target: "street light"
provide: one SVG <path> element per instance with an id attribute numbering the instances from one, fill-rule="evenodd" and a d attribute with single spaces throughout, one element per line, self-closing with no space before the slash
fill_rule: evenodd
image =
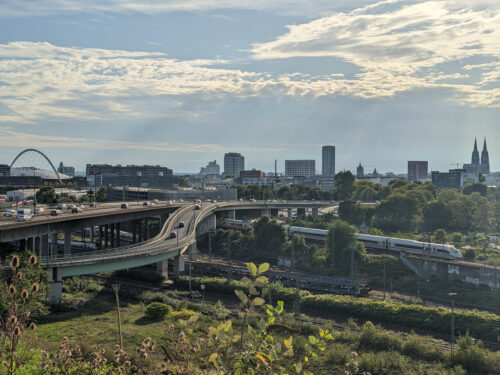
<path id="1" fill-rule="evenodd" d="M 206 302 L 204 301 L 204 297 L 205 285 L 203 284 L 201 285 L 202 295 L 202 303 Z"/>
<path id="2" fill-rule="evenodd" d="M 451 317 L 451 365 L 453 368 L 454 362 L 454 344 L 455 338 L 454 336 L 455 332 L 454 325 L 454 297 L 458 294 L 455 292 L 450 292 L 449 295 L 451 297 L 452 301 L 452 305 L 451 312 L 452 312 Z"/>

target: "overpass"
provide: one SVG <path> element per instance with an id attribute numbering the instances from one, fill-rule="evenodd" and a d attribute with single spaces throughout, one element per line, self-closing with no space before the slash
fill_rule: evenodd
<path id="1" fill-rule="evenodd" d="M 252 212 L 258 216 L 263 215 L 279 216 L 281 212 L 286 213 L 288 217 L 305 215 L 309 211 L 314 215 L 318 215 L 320 209 L 333 204 L 331 202 L 285 201 L 257 201 L 251 202 L 202 203 L 200 209 L 196 209 L 196 204 L 187 203 L 172 205 L 162 204 L 152 207 L 134 205 L 124 210 L 119 205 L 86 211 L 85 213 L 40 217 L 28 222 L 0 222 L 0 246 L 4 243 L 18 243 L 21 250 L 28 249 L 38 254 L 42 264 L 49 272 L 50 277 L 53 281 L 49 295 L 50 301 L 59 301 L 62 293 L 61 278 L 130 268 L 156 263 L 158 272 L 166 276 L 168 272 L 168 259 L 174 258 L 174 274 L 183 269 L 183 259 L 181 255 L 188 251 L 191 259 L 196 255 L 196 237 L 216 227 L 215 214 L 219 213 L 230 218 L 236 218 L 236 211 Z M 100 250 L 93 251 L 73 252 L 71 246 L 72 232 L 81 228 L 90 228 L 91 241 L 94 241 L 93 235 L 95 226 L 99 227 Z M 133 244 L 120 247 L 120 223 L 133 222 Z M 158 220 L 160 231 L 155 237 L 149 238 L 147 221 L 152 219 Z M 59 252 L 57 248 L 57 233 L 64 233 L 64 252 Z M 176 238 L 170 237 L 174 229 L 178 230 Z M 182 221 L 186 224 L 182 228 L 177 224 Z M 102 243 L 103 233 L 106 233 L 104 244 Z"/>

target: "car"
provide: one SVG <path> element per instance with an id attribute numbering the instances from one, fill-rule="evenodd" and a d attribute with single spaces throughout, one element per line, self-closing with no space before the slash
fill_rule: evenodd
<path id="1" fill-rule="evenodd" d="M 51 211 L 50 215 L 52 216 L 56 216 L 63 213 L 62 212 L 62 211 L 57 209 L 55 210 L 51 210 Z"/>
<path id="2" fill-rule="evenodd" d="M 59 204 L 57 207 L 58 210 L 61 210 L 66 208 L 66 205 L 64 204 Z"/>
<path id="3" fill-rule="evenodd" d="M 147 201 L 145 201 L 144 203 L 143 201 L 143 206 L 150 206 L 151 203 Z"/>
<path id="4" fill-rule="evenodd" d="M 210 203 L 212 201 L 210 199 L 206 199 L 205 201 Z"/>
<path id="5" fill-rule="evenodd" d="M 173 202 L 174 201 L 170 200 L 165 203 L 169 204 L 172 204 Z"/>
<path id="6" fill-rule="evenodd" d="M 66 209 L 71 210 L 72 210 L 74 206 L 70 204 L 71 205 L 68 205 L 67 204 Z"/>
<path id="7" fill-rule="evenodd" d="M 183 199 L 179 199 L 179 202 L 184 202 L 184 200 Z"/>
<path id="8" fill-rule="evenodd" d="M 95 202 L 90 202 L 89 207 L 94 207 L 95 206 Z"/>
<path id="9" fill-rule="evenodd" d="M 196 199 L 195 202 L 196 203 L 201 203 L 201 200 L 200 199 Z"/>
<path id="10" fill-rule="evenodd" d="M 217 199 L 216 201 L 215 199 L 210 202 L 212 203 L 217 203 Z"/>
<path id="11" fill-rule="evenodd" d="M 4 211 L 2 216 L 7 217 L 13 216 L 16 212 L 17 211 L 11 210 L 7 210 L 9 211 Z"/>
<path id="12" fill-rule="evenodd" d="M 170 238 L 176 238 L 177 237 L 177 233 L 175 232 L 171 232 L 170 234 Z"/>
<path id="13" fill-rule="evenodd" d="M 196 205 L 194 209 L 196 210 L 200 210 L 201 209 L 199 205 Z"/>
<path id="14" fill-rule="evenodd" d="M 129 207 L 127 203 L 122 203 L 120 207 L 122 208 L 120 209 L 127 209 Z"/>
<path id="15" fill-rule="evenodd" d="M 182 220 L 180 223 L 179 221 L 178 227 L 181 228 L 185 227 L 185 224 Z"/>
<path id="16" fill-rule="evenodd" d="M 158 199 L 154 199 L 153 198 L 152 203 L 158 203 Z"/>
<path id="17" fill-rule="evenodd" d="M 35 214 L 39 213 L 44 212 L 44 209 L 42 208 L 35 208 L 34 211 Z"/>
<path id="18" fill-rule="evenodd" d="M 71 211 L 73 213 L 78 213 L 82 212 L 82 209 L 78 207 L 73 207 Z"/>

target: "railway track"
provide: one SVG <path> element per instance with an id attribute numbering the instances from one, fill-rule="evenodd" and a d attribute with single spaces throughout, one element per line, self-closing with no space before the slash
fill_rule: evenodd
<path id="1" fill-rule="evenodd" d="M 323 312 L 311 310 L 305 310 L 304 313 L 312 315 L 308 317 L 294 315 L 293 319 L 298 322 L 313 324 L 317 326 L 327 326 L 339 332 L 343 332 L 347 329 L 346 325 L 341 325 L 332 319 L 338 319 L 346 322 L 348 317 L 340 315 L 326 314 Z M 406 340 L 408 335 L 413 332 L 419 335 L 433 337 L 432 344 L 446 350 L 450 350 L 450 336 L 445 334 L 419 329 L 412 329 L 402 326 L 382 323 L 380 324 L 383 328 L 403 334 L 401 339 Z M 166 292 L 171 289 L 159 286 L 155 286 L 150 284 L 133 280 L 93 275 L 84 277 L 111 283 L 116 283 L 145 290 L 159 292 Z M 226 308 L 235 311 L 239 311 L 240 307 L 237 299 L 224 294 L 206 293 L 204 297 L 204 302 L 215 303 L 220 300 Z M 188 297 L 169 295 L 170 298 L 198 303 L 203 303 L 199 298 L 194 299 Z M 489 342 L 483 342 L 485 346 L 493 350 L 500 350 L 500 345 Z M 363 329 L 357 328 L 348 328 L 353 332 L 361 333 Z M 359 325 L 367 322 L 358 320 Z M 324 320 L 317 320 L 319 318 Z"/>

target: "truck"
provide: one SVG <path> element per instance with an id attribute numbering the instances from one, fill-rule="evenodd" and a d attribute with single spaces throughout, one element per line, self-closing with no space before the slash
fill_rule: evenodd
<path id="1" fill-rule="evenodd" d="M 17 210 L 17 220 L 20 221 L 30 220 L 32 217 L 33 216 L 32 213 L 31 209 L 22 208 Z"/>

